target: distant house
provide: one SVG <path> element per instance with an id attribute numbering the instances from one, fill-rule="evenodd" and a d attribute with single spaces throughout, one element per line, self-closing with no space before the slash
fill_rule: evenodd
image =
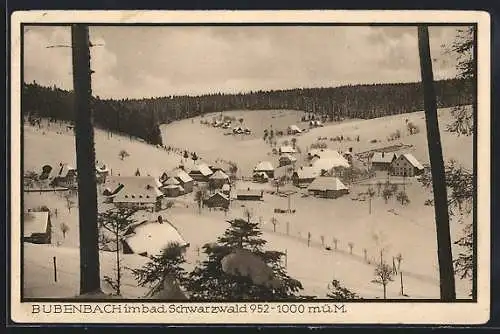
<path id="1" fill-rule="evenodd" d="M 424 171 L 424 166 L 411 154 L 407 153 L 401 155 L 391 163 L 390 170 L 391 174 L 397 176 L 402 176 L 411 177 L 422 174 Z"/>
<path id="2" fill-rule="evenodd" d="M 291 135 L 296 134 L 298 134 L 302 132 L 302 130 L 296 125 L 292 125 L 288 126 L 287 130 L 287 134 Z"/>
<path id="3" fill-rule="evenodd" d="M 99 183 L 104 183 L 106 182 L 106 178 L 109 176 L 110 172 L 109 168 L 104 164 L 99 165 L 101 166 L 96 166 L 96 181 Z"/>
<path id="4" fill-rule="evenodd" d="M 299 187 L 306 186 L 307 186 L 313 182 L 315 178 L 319 176 L 319 174 L 311 167 L 303 166 L 305 167 L 301 167 L 295 171 L 292 175 L 292 181 L 294 185 Z"/>
<path id="5" fill-rule="evenodd" d="M 208 181 L 209 183 L 209 187 L 212 189 L 216 189 L 220 188 L 225 184 L 229 183 L 230 179 L 228 175 L 223 172 L 219 170 L 210 176 Z"/>
<path id="6" fill-rule="evenodd" d="M 310 126 L 313 127 L 323 127 L 323 123 L 321 121 L 317 120 L 311 120 L 309 123 Z"/>
<path id="7" fill-rule="evenodd" d="M 176 197 L 181 195 L 184 193 L 184 189 L 180 184 L 180 183 L 176 178 L 172 177 L 171 177 L 164 181 L 162 185 L 161 190 L 166 197 Z"/>
<path id="8" fill-rule="evenodd" d="M 291 155 L 289 154 L 285 154 L 279 157 L 279 165 L 280 167 L 284 166 L 291 165 L 297 161 L 297 159 Z"/>
<path id="9" fill-rule="evenodd" d="M 373 170 L 382 171 L 388 171 L 390 168 L 393 161 L 397 159 L 397 155 L 395 153 L 375 152 L 374 152 L 369 159 L 369 161 Z"/>
<path id="10" fill-rule="evenodd" d="M 202 163 L 195 165 L 193 169 L 189 172 L 189 176 L 193 179 L 199 182 L 208 182 L 209 177 L 213 174 L 213 172 L 209 167 L 209 166 L 203 163 Z"/>
<path id="11" fill-rule="evenodd" d="M 76 168 L 68 164 L 64 163 L 60 163 L 58 168 L 53 172 L 53 178 L 50 183 L 51 185 L 56 186 L 67 187 L 71 187 L 75 186 L 77 181 L 76 179 L 77 173 Z"/>
<path id="12" fill-rule="evenodd" d="M 246 188 L 248 189 L 241 189 L 237 190 L 236 195 L 236 199 L 239 200 L 262 200 L 263 196 L 263 191 L 254 189 Z"/>
<path id="13" fill-rule="evenodd" d="M 51 224 L 50 215 L 48 211 L 31 211 L 24 213 L 23 218 L 23 241 L 32 243 L 43 244 L 51 244 Z"/>
<path id="14" fill-rule="evenodd" d="M 227 174 L 227 166 L 225 164 L 219 163 L 214 163 L 216 164 L 209 165 L 210 170 L 214 173 L 220 170 L 221 171 Z"/>
<path id="15" fill-rule="evenodd" d="M 292 146 L 286 145 L 279 147 L 279 154 L 293 154 L 297 153 L 296 149 Z"/>
<path id="16" fill-rule="evenodd" d="M 331 156 L 324 158 L 317 158 L 313 159 L 313 161 L 310 166 L 314 171 L 316 173 L 319 175 L 323 174 L 325 172 L 330 172 L 336 168 L 339 167 L 349 168 L 350 166 L 349 162 L 343 157 L 339 154 L 337 157 Z"/>
<path id="17" fill-rule="evenodd" d="M 126 254 L 136 254 L 148 257 L 158 255 L 170 244 L 177 243 L 184 251 L 189 245 L 175 227 L 166 219 L 161 216 L 159 216 L 157 220 L 146 220 L 136 224 L 134 224 L 126 231 L 122 242 L 123 248 L 123 252 Z"/>
<path id="18" fill-rule="evenodd" d="M 261 161 L 255 166 L 253 171 L 254 173 L 258 173 L 262 172 L 266 173 L 269 178 L 274 178 L 274 168 L 271 162 L 267 161 Z"/>
<path id="19" fill-rule="evenodd" d="M 229 197 L 224 194 L 220 192 L 217 192 L 213 194 L 208 198 L 204 200 L 204 205 L 211 208 L 216 208 L 216 207 L 228 209 L 229 207 L 230 201 Z"/>
<path id="20" fill-rule="evenodd" d="M 313 194 L 314 196 L 326 198 L 336 198 L 348 193 L 349 191 L 347 187 L 336 177 L 324 177 L 320 176 L 315 179 L 308 187 L 308 192 Z"/>
<path id="21" fill-rule="evenodd" d="M 253 181 L 255 182 L 264 183 L 268 182 L 269 178 L 267 174 L 264 172 L 257 172 L 253 174 Z"/>
<path id="22" fill-rule="evenodd" d="M 128 207 L 140 209 L 145 208 L 151 208 L 157 211 L 161 209 L 161 201 L 163 194 L 160 190 L 162 184 L 153 177 L 149 176 L 112 176 L 105 185 L 111 192 L 108 196 L 117 207 Z"/>
<path id="23" fill-rule="evenodd" d="M 184 193 L 191 193 L 193 190 L 193 185 L 194 181 L 192 177 L 187 173 L 185 172 L 183 168 L 178 168 L 168 172 L 166 172 L 161 175 L 160 180 L 162 183 L 169 179 L 170 178 L 174 178 L 178 181 L 179 181 L 180 186 L 184 189 Z"/>

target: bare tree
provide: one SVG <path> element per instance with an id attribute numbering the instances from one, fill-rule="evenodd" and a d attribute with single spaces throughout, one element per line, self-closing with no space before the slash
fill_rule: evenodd
<path id="1" fill-rule="evenodd" d="M 127 151 L 122 149 L 123 150 L 120 150 L 119 154 L 118 154 L 121 160 L 125 160 L 123 159 L 127 157 L 129 156 L 131 155 L 127 152 Z"/>
<path id="2" fill-rule="evenodd" d="M 60 229 L 63 234 L 63 239 L 65 239 L 66 234 L 69 230 L 70 229 L 68 225 L 66 223 L 62 222 L 60 225 Z"/>
<path id="3" fill-rule="evenodd" d="M 374 279 L 370 282 L 374 283 L 379 284 L 383 286 L 383 298 L 386 299 L 387 297 L 386 289 L 388 284 L 393 281 L 393 272 L 391 268 L 388 264 L 384 263 L 382 263 L 378 265 L 377 266 L 374 272 L 375 279 Z"/>
<path id="4" fill-rule="evenodd" d="M 371 214 L 372 210 L 372 200 L 376 193 L 375 192 L 371 187 L 369 187 L 367 193 L 367 194 L 369 198 L 369 214 Z"/>

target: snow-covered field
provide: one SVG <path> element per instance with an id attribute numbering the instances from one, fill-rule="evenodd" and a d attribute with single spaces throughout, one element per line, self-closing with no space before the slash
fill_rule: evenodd
<path id="1" fill-rule="evenodd" d="M 274 214 L 274 208 L 287 209 L 288 198 L 266 193 L 262 202 L 232 201 L 229 213 L 203 210 L 200 215 L 191 194 L 176 199 L 176 205 L 163 213 L 175 226 L 191 245 L 187 254 L 189 268 L 203 255 L 197 251 L 202 245 L 215 240 L 227 227 L 226 219 L 241 217 L 244 209 L 249 208 L 253 211 L 255 220 L 260 221 L 269 248 L 287 252 L 287 268 L 290 275 L 300 280 L 305 288 L 304 293 L 324 297 L 327 290 L 327 284 L 334 278 L 339 280 L 347 287 L 365 298 L 381 298 L 382 288 L 372 283 L 374 265 L 383 247 L 383 256 L 388 262 L 399 253 L 404 257 L 400 268 L 405 272 L 404 280 L 405 293 L 411 298 L 439 298 L 436 240 L 433 208 L 422 204 L 432 195 L 416 181 L 408 179 L 405 188 L 412 203 L 404 207 L 391 198 L 387 204 L 377 195 L 372 202 L 372 211 L 369 215 L 368 201 L 358 201 L 351 199 L 359 192 L 366 190 L 366 185 L 354 185 L 348 195 L 334 200 L 300 196 L 300 192 L 291 196 L 290 203 L 296 214 Z M 53 246 L 25 245 L 25 297 L 50 297 L 54 288 L 59 296 L 73 297 L 78 291 L 78 208 L 68 210 L 62 196 L 50 193 L 24 193 L 25 208 L 46 205 L 53 210 L 57 208 L 58 216 L 53 215 L 54 227 Z M 199 118 L 163 125 L 164 144 L 197 152 L 204 160 L 213 161 L 220 158 L 238 163 L 239 175 L 247 176 L 257 161 L 268 159 L 276 163 L 277 158 L 270 155 L 271 147 L 260 138 L 269 120 L 275 129 L 285 129 L 290 121 L 297 125 L 300 115 L 296 111 L 284 112 L 285 117 L 275 117 L 281 112 L 247 111 L 240 113 L 256 135 L 252 136 L 224 136 L 224 130 L 200 125 Z M 423 164 L 428 162 L 427 146 L 423 113 L 419 112 L 362 121 L 355 120 L 312 130 L 297 137 L 297 144 L 304 150 L 319 137 L 360 136 L 360 140 L 341 143 L 327 141 L 331 149 L 344 150 L 352 146 L 354 153 L 399 143 L 386 141 L 386 137 L 399 128 L 403 136 L 400 142 L 413 145 L 410 150 Z M 156 176 L 179 165 L 181 156 L 144 143 L 115 135 L 109 138 L 107 133 L 97 129 L 95 136 L 97 160 L 104 162 L 113 170 L 113 174 L 132 175 L 137 168 L 144 174 Z M 53 125 L 51 129 L 24 127 L 24 169 L 38 171 L 44 163 L 68 162 L 75 165 L 74 136 L 63 127 L 56 129 Z M 456 159 L 466 167 L 472 167 L 472 137 L 460 137 L 441 131 L 445 159 Z M 140 297 L 145 290 L 133 288 L 133 278 L 128 277 L 124 297 Z M 457 279 L 457 295 L 462 298 L 468 298 L 470 282 Z M 112 254 L 102 254 L 101 271 L 109 274 L 113 269 Z M 54 284 L 52 275 L 52 256 L 57 256 L 62 277 Z M 388 298 L 402 298 L 399 294 L 399 278 L 388 286 Z M 406 118 L 421 128 L 419 134 L 408 136 L 405 130 Z M 131 254 L 126 260 L 131 267 L 140 266 L 145 259 Z M 448 110 L 440 110 L 441 130 L 451 120 Z M 70 228 L 65 238 L 57 227 L 64 221 Z M 454 239 L 460 232 L 461 226 L 452 222 L 452 235 Z M 131 155 L 122 161 L 117 155 L 123 148 Z M 338 239 L 338 251 L 326 250 L 325 246 L 333 247 L 333 238 Z M 273 216 L 278 220 L 275 233 L 270 222 Z M 363 248 L 367 251 L 371 264 L 364 262 Z M 348 243 L 353 243 L 353 255 L 349 254 Z M 369 143 L 373 139 L 382 140 L 382 143 Z M 311 236 L 311 245 L 307 245 L 308 232 Z M 186 163 L 188 170 L 192 161 Z"/>

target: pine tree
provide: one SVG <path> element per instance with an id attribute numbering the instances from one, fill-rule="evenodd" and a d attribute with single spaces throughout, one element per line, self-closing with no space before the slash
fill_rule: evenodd
<path id="1" fill-rule="evenodd" d="M 263 249 L 267 242 L 261 238 L 262 233 L 256 223 L 242 219 L 229 220 L 230 227 L 218 239 L 216 243 L 204 245 L 203 250 L 208 257 L 190 273 L 187 287 L 192 299 L 237 300 L 270 300 L 290 298 L 299 298 L 298 293 L 302 288 L 302 284 L 289 276 L 281 262 L 284 253 L 277 251 L 267 251 Z M 234 273 L 228 273 L 223 270 L 223 259 L 236 252 L 245 252 L 260 260 L 271 270 L 273 282 L 279 282 L 279 284 L 268 284 L 267 280 L 261 284 L 256 283 L 253 275 L 245 275 L 244 271 L 256 269 L 249 266 L 245 269 L 245 261 L 237 262 L 238 268 L 230 268 Z"/>
<path id="2" fill-rule="evenodd" d="M 148 286 L 151 288 L 145 297 L 158 297 L 165 294 L 166 286 L 181 286 L 185 283 L 187 275 L 182 266 L 185 264 L 184 252 L 178 243 L 171 243 L 163 249 L 159 255 L 151 255 L 149 260 L 141 269 L 133 269 L 132 272 L 140 287 Z M 174 295 L 170 290 L 166 297 L 171 297 L 168 299 L 184 299 L 185 295 L 181 291 L 177 291 Z"/>
<path id="3" fill-rule="evenodd" d="M 331 299 L 339 300 L 341 301 L 345 301 L 359 298 L 359 296 L 345 287 L 341 285 L 341 283 L 337 280 L 334 279 L 329 283 L 328 288 L 329 290 L 326 296 Z"/>

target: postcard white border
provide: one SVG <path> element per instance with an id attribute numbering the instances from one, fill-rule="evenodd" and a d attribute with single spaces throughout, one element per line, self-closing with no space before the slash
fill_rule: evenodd
<path id="1" fill-rule="evenodd" d="M 477 303 L 424 303 L 420 302 L 344 303 L 346 312 L 340 311 L 332 314 L 316 313 L 299 314 L 271 312 L 266 314 L 252 313 L 229 313 L 207 314 L 203 313 L 181 314 L 163 313 L 159 314 L 141 313 L 128 314 L 124 313 L 103 314 L 32 313 L 32 305 L 66 304 L 70 303 L 21 303 L 20 296 L 21 286 L 20 273 L 21 253 L 19 221 L 11 220 L 11 302 L 11 320 L 20 323 L 138 323 L 190 324 L 205 323 L 223 324 L 230 323 L 250 324 L 255 323 L 316 324 L 480 324 L 489 321 L 490 311 L 490 80 L 490 17 L 488 12 L 474 11 L 362 11 L 351 10 L 281 11 L 34 11 L 14 12 L 11 17 L 11 187 L 11 217 L 21 217 L 20 172 L 21 168 L 20 107 L 20 83 L 21 23 L 146 23 L 150 24 L 183 23 L 347 23 L 478 23 L 478 60 L 477 187 L 478 246 Z M 123 302 L 115 305 L 134 305 L 142 303 Z M 317 303 L 304 303 L 306 308 Z M 208 302 L 195 305 L 210 305 Z M 107 303 L 97 303 L 102 306 Z M 155 304 L 145 303 L 150 306 Z"/>

